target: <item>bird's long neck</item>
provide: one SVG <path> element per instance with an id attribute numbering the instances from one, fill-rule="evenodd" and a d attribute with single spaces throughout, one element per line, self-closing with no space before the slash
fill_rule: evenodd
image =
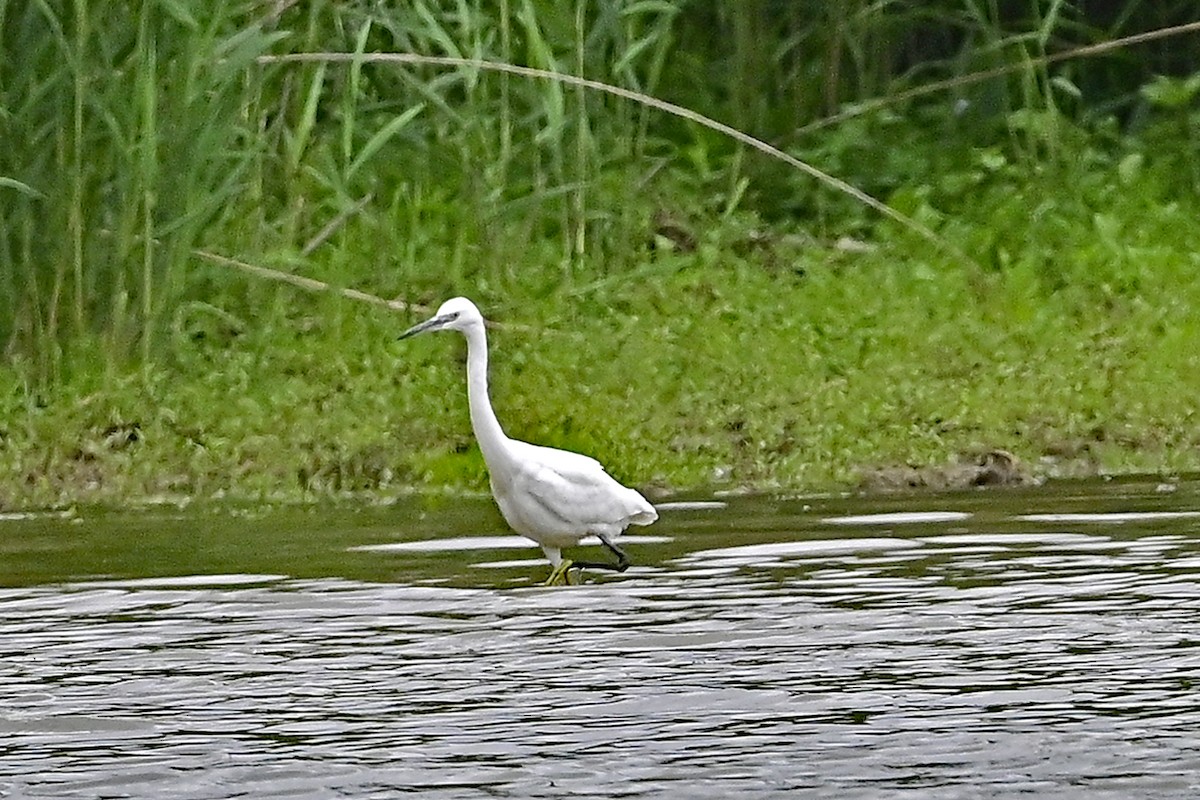
<path id="1" fill-rule="evenodd" d="M 507 455 L 505 444 L 508 440 L 497 419 L 491 405 L 488 392 L 488 359 L 486 333 L 482 324 L 468 328 L 465 332 L 468 350 L 467 365 L 468 394 L 470 415 L 473 430 L 489 470 L 495 473 L 495 468 Z"/>

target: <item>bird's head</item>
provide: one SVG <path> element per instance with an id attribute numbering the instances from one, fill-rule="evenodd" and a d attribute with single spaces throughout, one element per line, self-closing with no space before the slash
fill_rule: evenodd
<path id="1" fill-rule="evenodd" d="M 423 332 L 443 330 L 455 330 L 464 332 L 470 327 L 483 324 L 483 318 L 477 307 L 468 299 L 464 297 L 457 297 L 446 301 L 438 309 L 433 317 L 412 327 L 399 336 L 400 340 Z"/>

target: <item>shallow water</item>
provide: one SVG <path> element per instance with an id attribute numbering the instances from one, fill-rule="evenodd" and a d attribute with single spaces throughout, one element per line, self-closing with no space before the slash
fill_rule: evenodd
<path id="1" fill-rule="evenodd" d="M 1183 798 L 1200 791 L 1200 484 L 1111 483 L 880 500 L 737 498 L 664 507 L 660 522 L 626 547 L 639 567 L 577 587 L 542 589 L 531 584 L 549 571 L 536 550 L 506 535 L 489 503 L 415 501 L 384 509 L 256 512 L 184 511 L 0 518 L 0 797 L 392 797 L 412 788 L 429 797 L 970 797 Z"/>

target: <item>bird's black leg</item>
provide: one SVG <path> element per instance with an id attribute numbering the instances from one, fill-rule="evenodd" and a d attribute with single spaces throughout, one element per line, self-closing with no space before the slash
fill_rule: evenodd
<path id="1" fill-rule="evenodd" d="M 576 560 L 572 560 L 572 568 L 589 569 L 601 569 L 621 573 L 627 570 L 631 563 L 626 553 L 615 545 L 604 536 L 600 535 L 599 538 L 602 544 L 617 557 L 617 564 L 613 564 L 605 562 L 588 562 Z"/>
<path id="2" fill-rule="evenodd" d="M 603 535 L 598 536 L 603 545 L 617 557 L 617 563 L 614 568 L 618 572 L 624 572 L 630 565 L 630 561 L 626 553 L 611 542 Z"/>

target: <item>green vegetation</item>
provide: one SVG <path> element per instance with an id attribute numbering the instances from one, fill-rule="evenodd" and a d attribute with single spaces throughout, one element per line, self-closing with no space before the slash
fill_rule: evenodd
<path id="1" fill-rule="evenodd" d="M 860 470 L 879 464 L 933 464 L 998 447 L 1013 452 L 1040 475 L 1200 469 L 1200 323 L 1194 221 L 1200 217 L 1200 128 L 1197 26 L 1086 58 L 1065 58 L 1068 49 L 1189 21 L 1189 3 L 1135 4 L 1103 21 L 1056 1 L 1032 18 L 980 2 L 776 4 L 771 2 L 421 3 L 389 13 L 367 3 L 263 4 L 231 0 L 201 10 L 181 4 L 0 3 L 0 47 L 24 55 L 0 68 L 0 507 L 180 496 L 294 497 L 436 486 L 481 489 L 486 479 L 467 424 L 459 345 L 443 338 L 395 343 L 410 317 L 260 279 L 195 255 L 201 249 L 418 305 L 466 293 L 502 325 L 492 333 L 494 402 L 511 435 L 595 454 L 631 484 L 687 487 L 821 489 L 854 485 Z M 268 52 L 424 53 L 491 60 L 580 75 L 659 96 L 725 122 L 863 190 L 937 235 L 937 244 L 831 187 L 714 131 L 629 100 L 552 81 L 459 66 L 260 61 Z M 909 90 L 946 79 L 953 88 L 916 97 Z"/>

